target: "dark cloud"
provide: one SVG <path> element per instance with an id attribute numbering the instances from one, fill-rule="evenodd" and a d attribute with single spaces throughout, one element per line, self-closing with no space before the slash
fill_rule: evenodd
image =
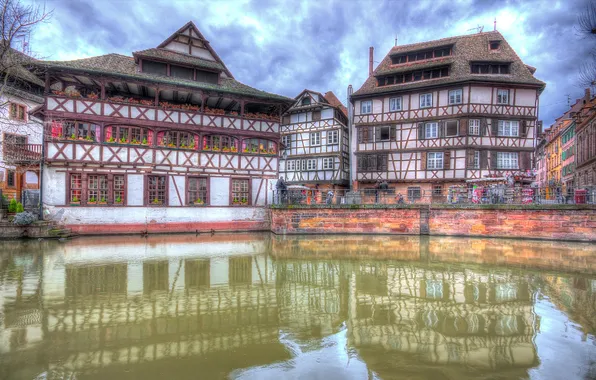
<path id="1" fill-rule="evenodd" d="M 375 61 L 379 62 L 392 46 L 396 35 L 400 44 L 410 43 L 470 33 L 479 25 L 491 30 L 496 17 L 497 26 L 524 62 L 537 68 L 536 76 L 548 84 L 541 98 L 540 116 L 548 126 L 567 106 L 567 95 L 574 99 L 583 95 L 583 89 L 578 86 L 578 69 L 594 48 L 594 42 L 581 38 L 575 27 L 578 13 L 585 8 L 589 0 L 573 0 L 554 2 L 539 0 L 517 0 L 501 1 L 485 0 L 355 1 L 334 0 L 330 1 L 310 0 L 291 2 L 273 0 L 227 1 L 183 1 L 105 0 L 101 1 L 55 0 L 48 5 L 55 10 L 51 23 L 42 26 L 32 38 L 33 49 L 41 56 L 53 59 L 72 59 L 114 52 L 125 54 L 157 45 L 189 20 L 194 21 L 239 81 L 261 89 L 293 97 L 306 87 L 321 92 L 332 90 L 345 102 L 347 85 L 357 88 L 366 80 L 368 68 L 368 46 L 375 46 Z"/>

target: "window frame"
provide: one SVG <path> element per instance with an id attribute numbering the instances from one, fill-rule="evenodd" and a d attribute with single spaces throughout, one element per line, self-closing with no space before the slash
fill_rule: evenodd
<path id="1" fill-rule="evenodd" d="M 420 94 L 419 99 L 419 108 L 424 109 L 428 108 L 432 108 L 433 104 L 433 94 L 431 91 L 430 93 L 426 93 Z M 430 99 L 430 102 L 427 101 Z M 424 98 L 424 102 L 423 101 Z"/>
<path id="2" fill-rule="evenodd" d="M 321 132 L 311 132 L 309 136 L 310 146 L 312 147 L 321 145 Z"/>
<path id="3" fill-rule="evenodd" d="M 520 129 L 520 122 L 517 120 L 498 120 L 497 132 L 497 136 L 502 137 L 519 137 Z M 514 127 L 513 123 L 517 123 Z M 516 134 L 512 134 L 515 130 Z M 508 134 L 504 132 L 510 132 Z"/>
<path id="4" fill-rule="evenodd" d="M 509 105 L 510 99 L 510 90 L 508 89 L 501 89 L 497 88 L 496 104 L 501 105 Z M 506 99 L 502 99 L 504 94 L 506 94 Z"/>
<path id="5" fill-rule="evenodd" d="M 298 161 L 300 160 L 295 160 L 291 159 L 293 160 L 285 160 L 285 171 L 288 172 L 293 171 L 291 172 L 296 171 L 296 161 L 300 162 Z"/>
<path id="6" fill-rule="evenodd" d="M 144 205 L 147 207 L 163 207 L 168 206 L 169 200 L 169 175 L 154 174 L 150 174 L 145 176 L 144 201 Z M 164 178 L 165 183 L 164 184 L 164 188 L 163 190 L 164 194 L 164 198 L 162 203 L 153 203 L 156 198 L 152 198 L 151 189 L 149 188 L 150 182 L 150 178 L 154 177 L 159 178 Z M 154 191 L 160 191 L 159 189 Z"/>
<path id="7" fill-rule="evenodd" d="M 28 109 L 27 105 L 20 103 L 9 101 L 9 119 L 18 121 L 27 122 L 28 120 L 27 109 Z M 20 116 L 22 110 L 22 119 Z M 14 114 L 13 111 L 13 107 L 14 109 Z"/>
<path id="8" fill-rule="evenodd" d="M 15 188 L 17 185 L 17 177 L 16 170 L 10 169 L 6 169 L 6 186 L 9 188 Z M 12 175 L 12 182 L 11 180 L 11 174 Z"/>
<path id="9" fill-rule="evenodd" d="M 289 134 L 285 135 L 282 135 L 281 138 L 281 142 L 283 146 L 284 149 L 290 149 L 291 147 L 292 142 L 294 134 Z"/>
<path id="10" fill-rule="evenodd" d="M 403 109 L 403 99 L 402 95 L 397 97 L 391 97 L 389 100 L 389 111 L 391 112 L 395 112 L 402 111 Z"/>
<path id="11" fill-rule="evenodd" d="M 314 171 L 318 170 L 317 159 L 315 158 L 308 158 L 310 159 L 306 159 L 306 171 Z M 313 164 L 312 166 L 311 168 L 311 164 Z"/>
<path id="12" fill-rule="evenodd" d="M 229 200 L 229 205 L 236 207 L 241 207 L 252 206 L 251 187 L 251 182 L 250 178 L 244 177 L 230 177 Z M 245 194 L 246 192 L 247 198 L 239 198 L 238 202 L 234 203 L 234 181 L 246 181 L 247 186 L 247 190 L 238 192 L 237 193 Z M 246 199 L 247 203 L 242 203 L 242 199 Z"/>
<path id="13" fill-rule="evenodd" d="M 497 170 L 519 170 L 519 152 L 497 152 Z M 502 165 L 506 162 L 510 164 L 508 166 Z M 505 160 L 505 154 L 508 157 Z M 511 158 L 515 157 L 515 159 Z"/>
<path id="14" fill-rule="evenodd" d="M 246 154 L 259 155 L 277 155 L 278 150 L 278 146 L 276 142 L 272 140 L 260 138 L 243 138 L 241 144 L 242 150 L 241 148 L 242 153 Z M 261 148 L 261 146 L 265 147 L 265 143 L 267 148 Z"/>
<path id="15" fill-rule="evenodd" d="M 451 105 L 455 105 L 462 104 L 463 102 L 463 89 L 459 88 L 459 89 L 448 90 L 448 104 Z M 454 101 L 452 101 L 452 95 L 454 95 Z M 457 98 L 459 94 L 459 102 Z"/>
<path id="16" fill-rule="evenodd" d="M 207 176 L 187 176 L 186 179 L 186 206 L 205 206 L 210 205 L 210 178 Z M 205 180 L 205 190 L 201 190 L 199 187 L 197 190 L 191 190 L 191 180 L 196 180 L 200 182 L 201 180 Z M 191 197 L 191 191 L 197 193 L 197 197 Z M 204 202 L 200 203 L 196 203 L 196 199 L 200 199 Z M 191 201 L 192 198 L 195 198 L 195 200 Z"/>
<path id="17" fill-rule="evenodd" d="M 411 201 L 413 201 L 421 199 L 422 195 L 422 191 L 420 186 L 409 186 L 411 187 L 407 187 L 407 199 Z"/>
<path id="18" fill-rule="evenodd" d="M 334 165 L 335 161 L 334 157 L 323 157 L 322 162 L 322 170 L 334 170 Z"/>
<path id="19" fill-rule="evenodd" d="M 440 170 L 444 169 L 444 152 L 427 152 L 426 165 L 426 170 Z M 430 166 L 431 162 L 433 163 L 432 167 Z M 440 162 L 440 168 L 438 164 L 438 163 Z M 431 155 L 433 155 L 433 158 L 431 158 Z"/>
<path id="20" fill-rule="evenodd" d="M 474 152 L 473 163 L 473 165 L 472 169 L 480 169 L 480 158 L 481 154 L 480 151 L 476 150 Z"/>
<path id="21" fill-rule="evenodd" d="M 481 122 L 480 119 L 469 119 L 468 124 L 468 134 L 476 136 L 479 136 L 480 134 L 480 126 Z"/>
<path id="22" fill-rule="evenodd" d="M 364 100 L 359 104 L 361 105 L 360 109 L 360 113 L 363 114 L 371 114 L 372 112 L 372 100 Z"/>
<path id="23" fill-rule="evenodd" d="M 453 120 L 445 120 L 443 124 L 444 126 L 444 136 L 447 137 L 455 137 L 459 136 L 459 121 L 455 119 Z M 447 123 L 455 123 L 455 134 L 448 134 L 448 127 Z"/>
<path id="24" fill-rule="evenodd" d="M 424 125 L 424 138 L 427 139 L 432 139 L 439 138 L 439 127 L 438 122 L 425 122 Z M 434 136 L 430 136 L 429 131 L 429 126 L 433 126 L 434 124 L 434 129 L 435 133 Z"/>
<path id="25" fill-rule="evenodd" d="M 339 130 L 328 130 L 327 133 L 327 145 L 334 145 L 339 144 Z"/>
<path id="26" fill-rule="evenodd" d="M 96 172 L 68 172 L 67 176 L 65 200 L 65 205 L 80 205 L 92 207 L 118 207 L 125 206 L 127 202 L 128 179 L 126 174 L 122 173 Z M 100 194 L 101 188 L 91 189 L 90 182 L 93 176 L 105 177 L 106 188 L 102 190 L 105 191 L 105 201 L 101 202 Z M 90 201 L 91 191 L 97 191 L 94 203 Z M 73 176 L 79 176 L 77 187 L 73 186 Z M 116 178 L 121 178 L 121 188 L 116 189 Z M 116 192 L 121 192 L 121 202 L 116 203 Z M 78 201 L 73 201 L 73 191 L 78 191 Z"/>

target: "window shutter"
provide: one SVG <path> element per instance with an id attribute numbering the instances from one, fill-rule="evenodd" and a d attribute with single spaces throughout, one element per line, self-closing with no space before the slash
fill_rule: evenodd
<path id="1" fill-rule="evenodd" d="M 443 154 L 443 169 L 448 170 L 446 169 L 450 169 L 450 165 L 451 151 L 445 151 Z"/>
<path id="2" fill-rule="evenodd" d="M 497 152 L 491 151 L 490 154 L 490 169 L 494 170 L 497 169 L 497 163 L 498 165 L 497 158 Z"/>
<path id="3" fill-rule="evenodd" d="M 374 141 L 378 142 L 379 141 L 381 140 L 381 133 L 380 131 L 381 127 L 375 127 L 374 130 L 375 137 Z"/>
<path id="4" fill-rule="evenodd" d="M 467 136 L 468 134 L 468 119 L 460 119 L 459 124 L 459 136 Z"/>
<path id="5" fill-rule="evenodd" d="M 290 116 L 288 115 L 284 116 L 283 115 L 282 124 L 286 125 L 284 124 L 290 124 Z"/>
<path id="6" fill-rule="evenodd" d="M 493 136 L 497 136 L 498 134 L 498 120 L 496 119 L 492 119 L 491 122 L 491 135 Z"/>
<path id="7" fill-rule="evenodd" d="M 488 124 L 487 119 L 484 118 L 480 120 L 480 136 L 486 136 L 488 135 L 487 130 L 488 132 Z"/>
<path id="8" fill-rule="evenodd" d="M 387 171 L 388 165 L 388 155 L 386 154 L 384 155 L 380 155 L 378 158 L 377 166 L 378 170 L 383 171 Z"/>
<path id="9" fill-rule="evenodd" d="M 321 118 L 321 111 L 313 111 L 312 116 L 313 121 L 319 121 Z"/>
<path id="10" fill-rule="evenodd" d="M 376 171 L 377 169 L 377 156 L 375 155 L 369 155 L 368 158 L 368 170 L 371 171 Z"/>
<path id="11" fill-rule="evenodd" d="M 467 168 L 469 169 L 474 168 L 474 161 L 475 151 L 473 150 L 468 150 L 467 153 Z"/>
<path id="12" fill-rule="evenodd" d="M 390 126 L 390 139 L 391 141 L 395 141 L 396 139 L 396 126 Z"/>
<path id="13" fill-rule="evenodd" d="M 480 152 L 480 169 L 487 169 L 488 167 L 488 151 L 484 150 Z"/>
<path id="14" fill-rule="evenodd" d="M 520 123 L 520 137 L 527 137 L 527 133 L 528 129 L 527 126 L 527 122 L 526 120 L 522 120 Z"/>
<path id="15" fill-rule="evenodd" d="M 520 170 L 530 170 L 531 168 L 531 153 L 529 152 L 522 152 L 518 154 L 520 154 L 520 158 L 519 162 L 520 166 Z"/>
<path id="16" fill-rule="evenodd" d="M 421 170 L 426 170 L 427 168 L 427 152 L 421 152 Z"/>
<path id="17" fill-rule="evenodd" d="M 439 138 L 443 138 L 446 135 L 445 130 L 446 126 L 444 121 L 439 121 L 438 124 L 438 134 Z"/>
<path id="18" fill-rule="evenodd" d="M 357 131 L 357 137 L 358 143 L 363 143 L 364 137 L 364 129 L 362 128 L 358 128 Z"/>
<path id="19" fill-rule="evenodd" d="M 366 158 L 362 156 L 358 156 L 357 159 L 357 167 L 359 171 L 363 171 L 365 166 L 364 163 L 364 158 Z"/>
<path id="20" fill-rule="evenodd" d="M 424 123 L 418 123 L 418 140 L 422 140 L 425 139 Z"/>

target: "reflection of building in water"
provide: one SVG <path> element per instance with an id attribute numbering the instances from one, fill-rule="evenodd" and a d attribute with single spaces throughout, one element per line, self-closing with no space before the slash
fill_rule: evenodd
<path id="1" fill-rule="evenodd" d="M 406 354 L 414 354 L 423 362 L 439 364 L 464 364 L 475 368 L 532 367 L 537 363 L 537 354 L 532 340 L 538 324 L 535 318 L 531 293 L 526 279 L 504 274 L 489 273 L 453 268 L 447 271 L 430 267 L 376 262 L 370 265 L 361 264 L 350 283 L 350 310 L 348 322 L 349 342 L 358 348 L 395 351 Z"/>

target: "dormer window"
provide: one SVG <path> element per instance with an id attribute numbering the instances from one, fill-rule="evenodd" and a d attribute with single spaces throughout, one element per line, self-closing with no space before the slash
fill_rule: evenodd
<path id="1" fill-rule="evenodd" d="M 173 77 L 188 80 L 193 80 L 207 83 L 218 84 L 219 80 L 219 74 L 216 72 L 206 71 L 186 66 L 182 66 L 168 63 L 146 60 L 142 60 L 142 72 L 150 74 Z"/>
<path id="2" fill-rule="evenodd" d="M 471 74 L 510 74 L 510 63 L 498 62 L 473 62 L 471 65 Z"/>
<path id="3" fill-rule="evenodd" d="M 310 105 L 311 104 L 311 100 L 310 97 L 304 97 L 302 100 L 302 106 Z"/>
<path id="4" fill-rule="evenodd" d="M 192 68 L 185 67 L 173 65 L 171 65 L 170 70 L 170 76 L 180 78 L 192 80 L 194 79 L 194 75 L 193 70 Z"/>
<path id="5" fill-rule="evenodd" d="M 443 46 L 432 49 L 410 52 L 405 54 L 393 55 L 391 56 L 392 64 L 399 64 L 436 58 L 444 57 L 452 55 L 452 46 Z"/>
<path id="6" fill-rule="evenodd" d="M 160 75 L 166 76 L 167 74 L 167 65 L 166 63 L 150 61 L 143 61 L 142 69 L 144 73 Z"/>
<path id="7" fill-rule="evenodd" d="M 497 40 L 493 40 L 495 41 L 490 41 L 489 46 L 490 50 L 499 50 L 501 43 L 501 41 Z"/>

